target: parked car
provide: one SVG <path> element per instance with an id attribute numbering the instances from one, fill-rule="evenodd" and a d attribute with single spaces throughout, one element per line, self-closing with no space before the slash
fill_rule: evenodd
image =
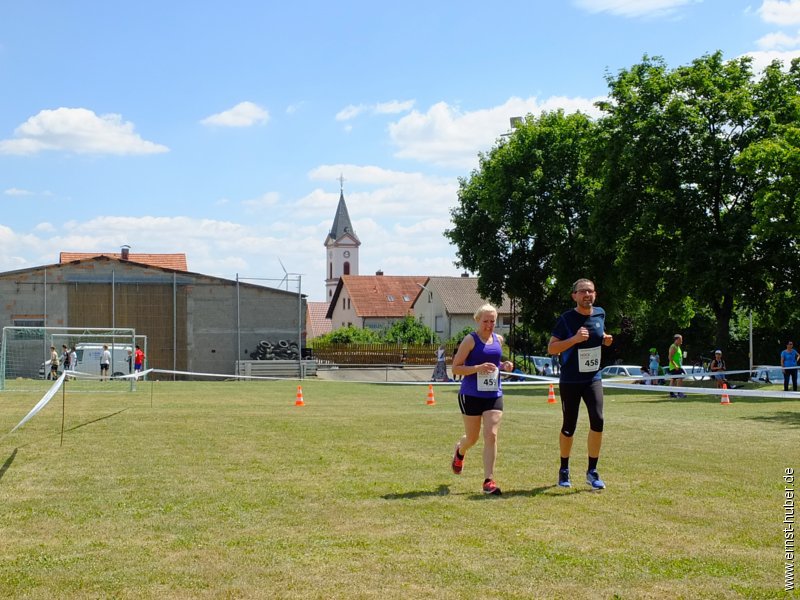
<path id="1" fill-rule="evenodd" d="M 547 356 L 525 356 L 524 358 L 531 363 L 534 367 L 537 375 L 543 375 L 544 373 L 545 366 L 551 364 L 551 358 Z"/>
<path id="2" fill-rule="evenodd" d="M 604 368 L 600 371 L 601 377 L 605 378 L 616 377 L 640 378 L 646 375 L 640 366 L 632 365 L 612 365 Z M 633 383 L 641 383 L 641 380 L 634 380 Z"/>
<path id="3" fill-rule="evenodd" d="M 751 373 L 750 382 L 769 383 L 779 383 L 783 382 L 783 369 L 779 366 L 759 365 L 754 367 L 754 371 Z"/>

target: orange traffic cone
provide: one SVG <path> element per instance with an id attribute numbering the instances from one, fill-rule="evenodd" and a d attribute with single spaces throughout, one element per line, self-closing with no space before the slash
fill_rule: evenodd
<path id="1" fill-rule="evenodd" d="M 298 384 L 297 391 L 295 405 L 296 406 L 303 406 L 305 405 L 303 397 L 302 387 Z"/>
<path id="2" fill-rule="evenodd" d="M 556 403 L 556 400 L 554 390 L 554 386 L 551 382 L 549 385 L 548 399 L 548 403 Z"/>
<path id="3" fill-rule="evenodd" d="M 723 382 L 723 393 L 721 397 L 721 405 L 729 405 L 731 404 L 729 396 L 726 392 L 727 388 L 727 384 Z"/>
<path id="4" fill-rule="evenodd" d="M 426 405 L 434 405 L 435 403 L 433 388 L 432 384 L 429 384 L 429 386 Z"/>

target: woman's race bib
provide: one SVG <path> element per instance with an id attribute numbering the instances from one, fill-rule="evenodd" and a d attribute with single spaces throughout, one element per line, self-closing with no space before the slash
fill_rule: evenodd
<path id="1" fill-rule="evenodd" d="M 496 367 L 490 374 L 477 374 L 477 390 L 484 392 L 495 392 L 499 390 L 499 371 Z"/>
<path id="2" fill-rule="evenodd" d="M 578 350 L 578 360 L 579 372 L 584 373 L 591 372 L 595 372 L 600 369 L 601 353 L 601 347 L 597 345 L 597 347 Z"/>

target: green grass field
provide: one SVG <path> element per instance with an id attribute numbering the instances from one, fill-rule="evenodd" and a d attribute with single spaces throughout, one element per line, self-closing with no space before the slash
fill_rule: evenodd
<path id="1" fill-rule="evenodd" d="M 784 598 L 783 525 L 783 469 L 800 467 L 800 401 L 739 399 L 724 407 L 714 395 L 671 400 L 664 395 L 606 391 L 606 431 L 600 471 L 609 489 L 592 493 L 582 480 L 588 419 L 582 408 L 572 461 L 574 489 L 556 488 L 560 405 L 547 404 L 547 388 L 507 390 L 496 478 L 504 493 L 501 498 L 482 495 L 481 443 L 467 455 L 463 475 L 454 476 L 449 467 L 453 445 L 463 430 L 454 387 L 436 387 L 436 405 L 426 406 L 427 387 L 308 381 L 303 382 L 305 406 L 295 406 L 296 382 L 140 383 L 136 392 L 88 393 L 71 383 L 66 396 L 63 443 L 61 394 L 20 430 L 0 439 L 0 597 L 17 598 Z M 42 391 L 0 393 L 0 432 L 9 432 L 41 397 Z"/>

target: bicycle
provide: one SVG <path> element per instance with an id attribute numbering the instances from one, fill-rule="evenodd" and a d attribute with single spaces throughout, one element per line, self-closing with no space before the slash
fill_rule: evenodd
<path id="1" fill-rule="evenodd" d="M 690 374 L 695 381 L 701 381 L 707 378 L 710 379 L 712 378 L 710 369 L 710 365 L 714 357 L 708 357 L 701 355 L 693 361 L 691 365 L 692 372 Z"/>

